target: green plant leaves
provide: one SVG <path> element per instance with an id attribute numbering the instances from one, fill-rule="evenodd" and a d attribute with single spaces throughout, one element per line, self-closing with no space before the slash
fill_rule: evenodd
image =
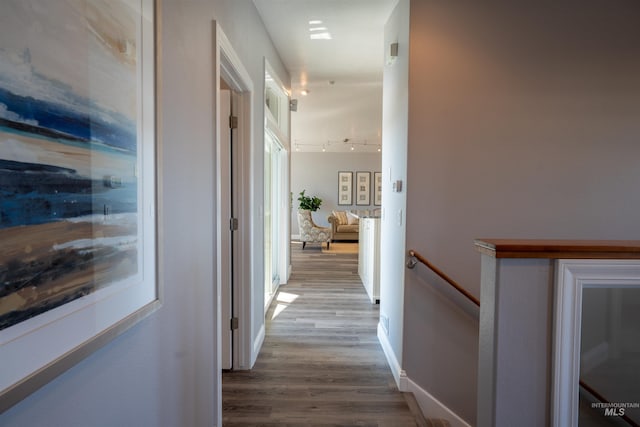
<path id="1" fill-rule="evenodd" d="M 299 193 L 298 201 L 300 202 L 299 207 L 301 209 L 306 209 L 312 211 L 317 211 L 320 207 L 322 203 L 321 199 L 315 196 L 311 197 L 305 195 L 306 189 Z"/>

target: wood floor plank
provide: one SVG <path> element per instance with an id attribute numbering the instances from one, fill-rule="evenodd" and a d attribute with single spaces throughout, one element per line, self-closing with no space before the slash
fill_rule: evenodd
<path id="1" fill-rule="evenodd" d="M 251 371 L 223 372 L 223 426 L 333 426 L 412 427 L 417 425 L 405 398 L 397 389 L 376 335 L 380 307 L 370 303 L 357 273 L 357 254 L 323 254 L 319 247 L 309 246 L 302 251 L 301 244 L 293 242 L 292 247 L 292 275 L 289 283 L 281 288 L 266 316 L 266 337 L 256 364 Z"/>

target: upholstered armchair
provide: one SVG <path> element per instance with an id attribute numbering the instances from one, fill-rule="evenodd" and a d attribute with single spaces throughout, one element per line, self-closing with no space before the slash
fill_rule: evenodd
<path id="1" fill-rule="evenodd" d="M 300 240 L 302 241 L 304 250 L 306 243 L 327 243 L 327 249 L 329 249 L 331 236 L 331 229 L 326 227 L 321 227 L 315 224 L 311 216 L 311 211 L 302 209 L 298 209 L 298 220 L 300 235 Z"/>

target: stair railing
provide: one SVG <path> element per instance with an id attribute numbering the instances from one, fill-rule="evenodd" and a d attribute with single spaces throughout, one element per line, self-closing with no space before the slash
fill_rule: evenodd
<path id="1" fill-rule="evenodd" d="M 430 269 L 454 288 L 477 306 L 480 307 L 480 302 L 477 298 L 451 278 L 442 271 L 432 264 L 431 262 L 414 250 L 408 250 L 409 258 L 407 262 L 407 267 L 412 270 L 417 264 L 418 260 L 419 261 Z"/>
<path id="2" fill-rule="evenodd" d="M 418 262 L 418 261 L 426 266 L 474 304 L 479 307 L 481 302 L 473 295 L 423 256 L 411 248 L 408 252 L 409 257 L 406 264 L 407 268 L 414 269 Z M 602 403 L 609 404 L 610 402 L 600 393 L 582 380 L 580 380 L 579 385 L 581 388 L 590 394 L 596 399 Z M 640 427 L 640 425 L 626 415 L 622 415 L 621 418 L 633 427 Z"/>

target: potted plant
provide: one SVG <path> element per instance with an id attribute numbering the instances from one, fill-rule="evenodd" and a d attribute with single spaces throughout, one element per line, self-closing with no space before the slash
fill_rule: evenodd
<path id="1" fill-rule="evenodd" d="M 315 196 L 311 197 L 305 195 L 306 190 L 304 190 L 299 193 L 300 194 L 298 198 L 299 204 L 299 209 L 308 210 L 313 211 L 311 212 L 317 211 L 320 207 L 322 203 L 321 199 Z"/>

